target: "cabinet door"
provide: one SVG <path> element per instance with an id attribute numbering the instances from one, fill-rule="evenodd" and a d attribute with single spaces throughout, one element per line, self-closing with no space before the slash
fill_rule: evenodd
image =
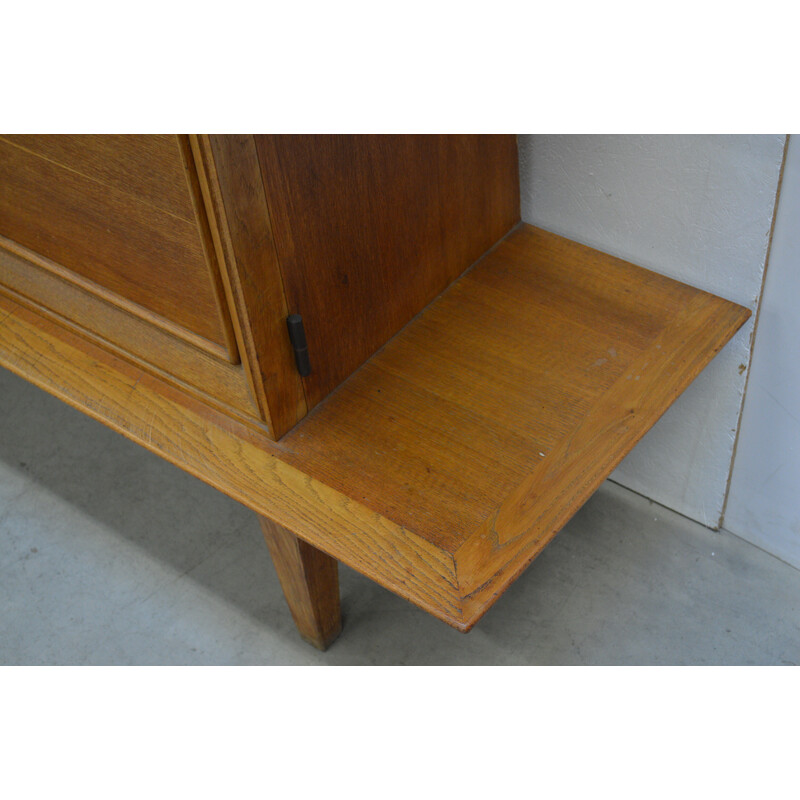
<path id="1" fill-rule="evenodd" d="M 259 419 L 241 364 L 230 311 L 189 138 L 181 136 L 4 135 L 0 137 L 0 288 L 40 312 L 233 412 Z"/>
<path id="2" fill-rule="evenodd" d="M 19 135 L 0 138 L 0 234 L 18 246 L 44 258 L 39 263 L 116 302 L 122 307 L 235 362 L 236 356 L 227 310 L 218 295 L 213 265 L 209 263 L 198 220 L 182 141 L 176 136 L 63 136 Z"/>

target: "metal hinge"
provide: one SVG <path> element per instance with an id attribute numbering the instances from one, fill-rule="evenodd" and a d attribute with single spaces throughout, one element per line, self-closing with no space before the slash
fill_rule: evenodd
<path id="1" fill-rule="evenodd" d="M 300 314 L 291 314 L 286 318 L 290 341 L 294 351 L 296 365 L 299 373 L 303 377 L 308 376 L 311 371 L 306 338 L 303 322 Z"/>

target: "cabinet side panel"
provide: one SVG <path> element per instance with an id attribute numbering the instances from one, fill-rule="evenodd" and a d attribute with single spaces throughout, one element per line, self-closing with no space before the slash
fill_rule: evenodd
<path id="1" fill-rule="evenodd" d="M 256 137 L 289 312 L 303 315 L 312 370 L 303 383 L 309 408 L 318 403 L 519 221 L 519 191 L 516 140 L 514 136 L 392 135 L 261 136 Z"/>

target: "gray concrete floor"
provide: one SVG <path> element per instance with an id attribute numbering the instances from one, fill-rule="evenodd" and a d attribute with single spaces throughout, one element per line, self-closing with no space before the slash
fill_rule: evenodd
<path id="1" fill-rule="evenodd" d="M 254 515 L 241 505 L 0 368 L 0 664 L 281 664 L 285 665 L 634 664 L 794 664 L 800 662 L 800 572 L 730 534 L 707 529 L 609 482 L 604 485 L 469 635 L 460 634 L 348 568 L 340 568 L 345 632 L 325 654 L 315 651 L 297 638 Z"/>

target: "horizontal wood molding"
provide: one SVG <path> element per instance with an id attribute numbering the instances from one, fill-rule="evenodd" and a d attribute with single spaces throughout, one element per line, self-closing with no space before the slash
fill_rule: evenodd
<path id="1" fill-rule="evenodd" d="M 49 273 L 63 284 L 68 284 L 121 310 L 145 323 L 187 343 L 218 359 L 229 360 L 226 348 L 192 332 L 174 322 L 128 300 L 98 284 L 71 271 L 59 264 L 5 237 L 0 234 L 0 257 L 5 259 L 9 256 L 34 267 L 33 273 L 37 274 L 43 271 Z M 7 284 L 4 275 L 0 275 L 0 285 Z"/>
<path id="2" fill-rule="evenodd" d="M 26 305 L 104 346 L 111 347 L 115 352 L 131 359 L 140 366 L 166 376 L 206 400 L 249 417 L 258 418 L 258 413 L 248 389 L 242 368 L 193 346 L 120 307 L 29 261 L 0 248 L 0 290 Z"/>

